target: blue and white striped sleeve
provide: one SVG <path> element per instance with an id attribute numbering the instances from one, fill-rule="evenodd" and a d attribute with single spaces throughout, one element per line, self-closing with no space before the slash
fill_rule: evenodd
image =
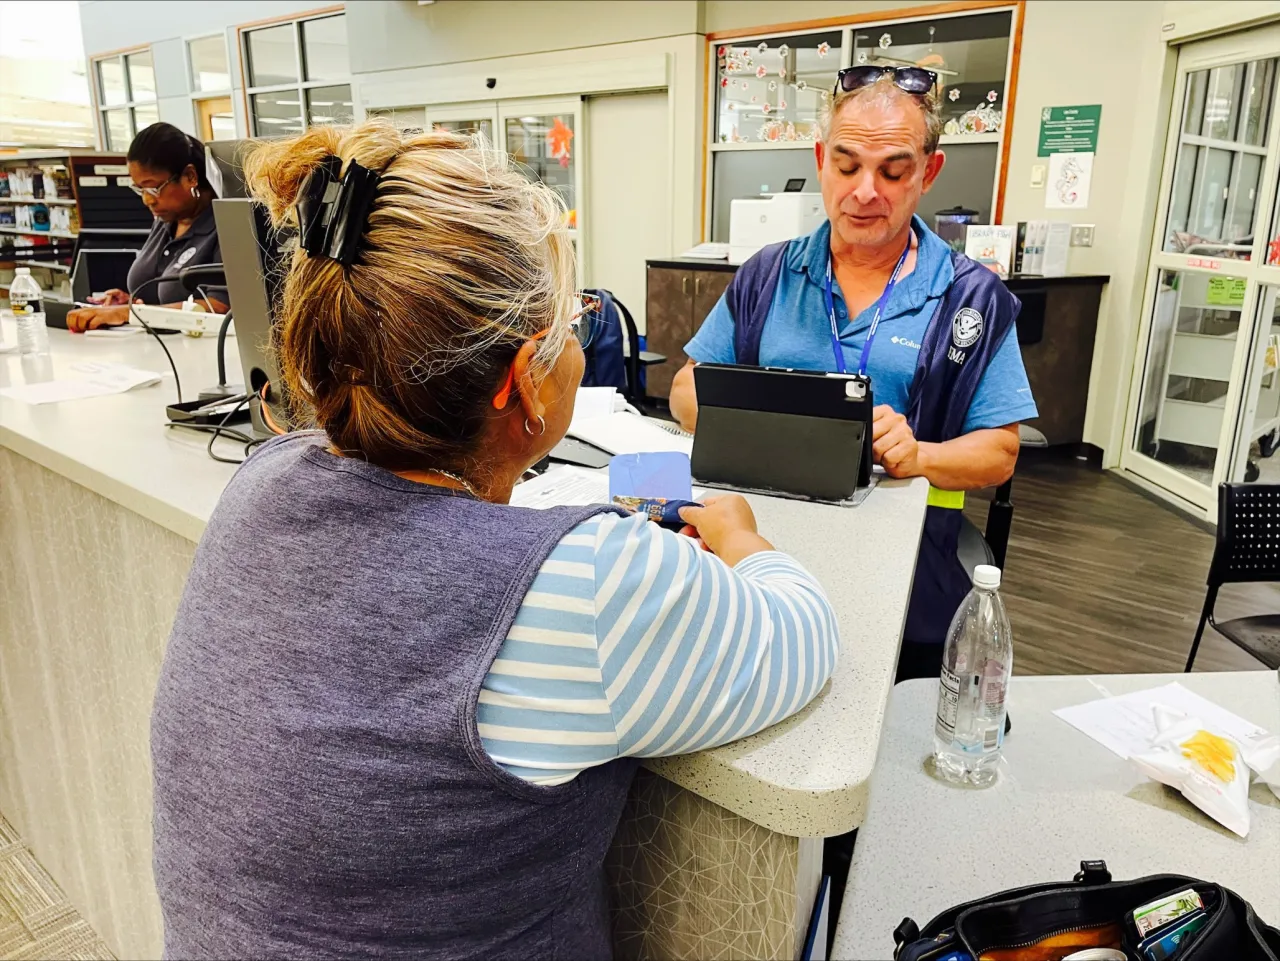
<path id="1" fill-rule="evenodd" d="M 481 738 L 489 755 L 513 773 L 539 784 L 562 783 L 587 767 L 621 756 L 655 757 L 703 750 L 752 734 L 798 711 L 817 694 L 835 667 L 839 638 L 834 614 L 818 583 L 793 558 L 778 552 L 761 552 L 731 568 L 692 541 L 637 518 L 599 515 L 579 526 L 556 547 L 540 570 L 481 692 L 478 714 Z"/>

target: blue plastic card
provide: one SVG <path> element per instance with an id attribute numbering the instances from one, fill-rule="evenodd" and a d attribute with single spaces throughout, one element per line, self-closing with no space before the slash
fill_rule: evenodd
<path id="1" fill-rule="evenodd" d="M 621 454 L 612 458 L 609 468 L 610 499 L 621 497 L 656 498 L 688 501 L 692 500 L 691 462 L 687 454 L 679 452 L 651 452 L 647 453 Z"/>

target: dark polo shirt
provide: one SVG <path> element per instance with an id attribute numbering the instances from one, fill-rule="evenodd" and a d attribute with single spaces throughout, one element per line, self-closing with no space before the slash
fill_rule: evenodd
<path id="1" fill-rule="evenodd" d="M 148 304 L 168 304 L 184 301 L 189 294 L 178 279 L 179 272 L 185 267 L 222 262 L 213 213 L 211 205 L 196 220 L 182 238 L 174 239 L 175 224 L 155 220 L 148 239 L 138 254 L 128 274 L 129 289 L 134 290 L 141 284 L 155 277 L 167 278 L 150 284 L 136 295 Z M 216 291 L 209 290 L 216 297 Z"/>

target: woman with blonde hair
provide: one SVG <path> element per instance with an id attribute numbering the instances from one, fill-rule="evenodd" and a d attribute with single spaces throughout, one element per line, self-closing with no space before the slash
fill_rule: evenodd
<path id="1" fill-rule="evenodd" d="M 443 133 L 405 137 L 382 121 L 345 129 L 328 127 L 256 148 L 246 178 L 277 224 L 299 229 L 279 308 L 279 362 L 293 402 L 318 428 L 283 436 L 257 449 L 228 485 L 200 543 L 167 649 L 153 712 L 155 867 L 170 957 L 607 957 L 611 954 L 603 863 L 638 759 L 701 750 L 754 733 L 805 706 L 833 671 L 838 645 L 835 617 L 820 587 L 800 565 L 765 542 L 744 499 L 726 495 L 685 513 L 707 547 L 607 506 L 536 511 L 508 505 L 513 485 L 565 434 L 583 364 L 573 286 L 574 257 L 559 201 L 482 143 Z"/>

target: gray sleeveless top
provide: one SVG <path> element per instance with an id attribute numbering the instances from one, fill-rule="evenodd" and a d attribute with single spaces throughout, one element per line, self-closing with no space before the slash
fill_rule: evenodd
<path id="1" fill-rule="evenodd" d="M 598 508 L 539 511 L 496 505 L 409 481 L 360 461 L 330 455 L 322 434 L 294 434 L 265 445 L 234 475 L 201 540 L 170 638 L 153 710 L 155 874 L 164 914 L 166 957 L 605 958 L 611 955 L 603 864 L 636 764 L 628 759 L 588 770 L 566 785 L 548 788 L 529 784 L 497 767 L 481 746 L 474 715 L 479 689 L 539 567 L 561 537 Z"/>

